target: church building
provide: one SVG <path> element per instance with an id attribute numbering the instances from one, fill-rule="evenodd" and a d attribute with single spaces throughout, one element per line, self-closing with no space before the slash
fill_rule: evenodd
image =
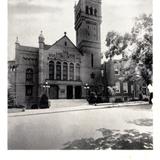
<path id="1" fill-rule="evenodd" d="M 47 45 L 45 42 L 45 37 L 42 32 L 40 34 L 38 38 L 39 44 L 38 48 L 34 47 L 26 46 L 21 45 L 17 38 L 15 49 L 15 61 L 9 61 L 8 65 L 9 69 L 8 73 L 9 77 L 10 88 L 13 88 L 12 94 L 14 94 L 15 100 L 15 105 L 22 105 L 26 106 L 30 108 L 32 105 L 37 103 L 39 99 L 44 93 L 48 95 L 49 99 L 77 99 L 86 98 L 87 90 L 86 86 L 90 86 L 90 89 L 94 89 L 94 84 L 96 79 L 98 79 L 101 75 L 101 23 L 102 19 L 101 14 L 101 0 L 79 0 L 78 4 L 76 4 L 74 8 L 75 18 L 76 44 L 74 44 L 68 37 L 66 31 L 63 36 L 52 45 Z"/>

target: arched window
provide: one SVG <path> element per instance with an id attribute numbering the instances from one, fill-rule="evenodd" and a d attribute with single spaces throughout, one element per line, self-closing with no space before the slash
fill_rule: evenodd
<path id="1" fill-rule="evenodd" d="M 76 80 L 80 80 L 80 64 L 76 64 Z"/>
<path id="2" fill-rule="evenodd" d="M 91 6 L 90 11 L 90 15 L 93 15 L 93 8 Z"/>
<path id="3" fill-rule="evenodd" d="M 65 61 L 63 64 L 63 80 L 68 80 L 68 65 Z"/>
<path id="4" fill-rule="evenodd" d="M 33 82 L 33 69 L 29 68 L 26 70 L 26 81 L 29 82 Z"/>
<path id="5" fill-rule="evenodd" d="M 90 7 L 86 6 L 86 14 L 89 14 L 89 8 Z"/>
<path id="6" fill-rule="evenodd" d="M 49 63 L 49 78 L 50 80 L 54 80 L 54 63 L 55 62 L 51 61 Z"/>
<path id="7" fill-rule="evenodd" d="M 97 9 L 94 9 L 94 15 L 97 16 Z"/>
<path id="8" fill-rule="evenodd" d="M 72 62 L 70 65 L 70 80 L 74 80 L 74 64 Z"/>
<path id="9" fill-rule="evenodd" d="M 61 64 L 62 63 L 58 62 L 56 64 L 56 78 L 57 80 L 61 80 Z"/>

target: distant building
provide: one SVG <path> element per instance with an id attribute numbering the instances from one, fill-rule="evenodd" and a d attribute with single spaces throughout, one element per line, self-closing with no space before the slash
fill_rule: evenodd
<path id="1" fill-rule="evenodd" d="M 84 86 L 89 85 L 90 89 L 94 89 L 95 80 L 99 78 L 101 74 L 101 41 L 100 28 L 102 19 L 101 14 L 101 0 L 79 0 L 78 4 L 75 7 L 75 21 L 76 41 L 76 45 L 73 44 L 71 40 L 67 37 L 66 32 L 61 39 L 57 40 L 53 45 L 49 45 L 45 44 L 45 40 L 44 36 L 42 32 L 38 38 L 39 43 L 39 47 L 24 46 L 20 44 L 17 37 L 15 52 L 15 60 L 9 62 L 8 71 L 9 78 L 9 82 L 12 87 L 16 105 L 24 105 L 30 107 L 34 104 L 36 104 L 41 95 L 45 93 L 49 96 L 49 99 L 76 99 L 85 98 L 87 93 Z"/>
<path id="2" fill-rule="evenodd" d="M 109 87 L 109 90 L 113 90 L 113 95 L 110 96 L 110 101 L 118 102 L 122 101 L 139 100 L 144 100 L 149 98 L 149 92 L 147 88 L 147 84 L 137 75 L 134 75 L 133 78 L 129 79 L 127 79 L 127 72 L 125 68 L 125 66 L 128 62 L 127 59 L 123 58 L 119 60 L 109 60 L 109 61 L 104 63 L 103 66 L 105 72 L 104 77 L 106 80 L 106 86 Z"/>

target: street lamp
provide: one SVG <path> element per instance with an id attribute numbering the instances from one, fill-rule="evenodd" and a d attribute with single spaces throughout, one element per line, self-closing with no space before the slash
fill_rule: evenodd
<path id="1" fill-rule="evenodd" d="M 46 80 L 44 84 L 43 83 L 43 88 L 44 88 L 47 95 L 48 98 L 48 90 L 50 87 L 50 86 Z"/>
<path id="2" fill-rule="evenodd" d="M 86 83 L 84 87 L 84 88 L 86 91 L 86 99 L 87 97 L 87 90 L 91 89 L 90 88 L 88 84 Z"/>

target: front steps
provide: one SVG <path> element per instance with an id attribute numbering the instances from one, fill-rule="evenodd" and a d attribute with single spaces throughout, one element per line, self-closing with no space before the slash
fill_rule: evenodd
<path id="1" fill-rule="evenodd" d="M 53 100 L 49 100 L 50 106 L 50 108 L 54 108 L 67 107 L 74 107 L 83 105 L 89 103 L 85 100 L 87 99 L 76 99 L 78 100 L 72 99 L 67 100 L 69 99 L 61 99 L 55 100 L 57 99 Z"/>

